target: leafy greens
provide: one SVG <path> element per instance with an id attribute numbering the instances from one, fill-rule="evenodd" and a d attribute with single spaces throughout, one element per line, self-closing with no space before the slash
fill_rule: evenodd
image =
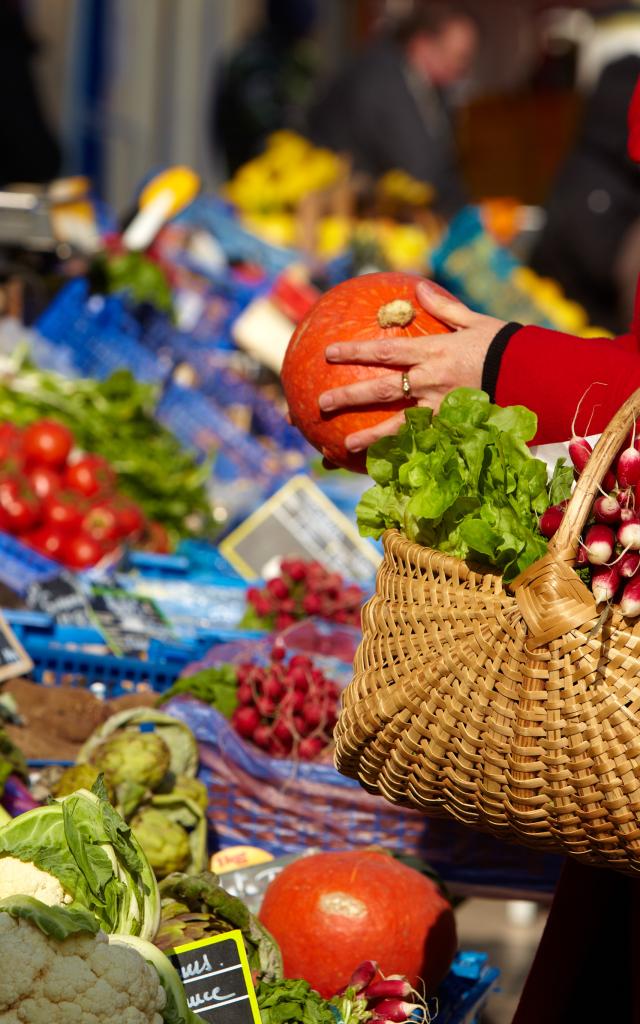
<path id="1" fill-rule="evenodd" d="M 469 558 L 500 571 L 508 582 L 544 554 L 548 543 L 539 531 L 538 520 L 547 507 L 570 496 L 573 477 L 572 468 L 559 461 L 549 482 L 546 464 L 532 456 L 526 444 L 536 433 L 537 419 L 534 413 L 521 406 L 501 407 L 492 404 L 485 392 L 461 387 L 445 397 L 437 416 L 428 407 L 407 409 L 404 424 L 396 435 L 379 440 L 368 449 L 367 469 L 376 484 L 362 496 L 356 513 L 361 534 L 378 539 L 386 529 L 397 528 L 411 540 L 463 559 Z"/>

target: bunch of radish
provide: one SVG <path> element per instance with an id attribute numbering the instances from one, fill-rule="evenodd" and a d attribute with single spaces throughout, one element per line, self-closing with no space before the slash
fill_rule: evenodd
<path id="1" fill-rule="evenodd" d="M 271 662 L 265 666 L 245 662 L 236 667 L 238 706 L 231 717 L 231 723 L 240 736 L 275 757 L 295 757 L 304 761 L 316 760 L 331 745 L 333 729 L 336 723 L 339 695 L 338 685 L 313 664 L 311 658 L 302 654 L 293 655 L 285 665 L 283 646 L 275 644 L 271 653 Z"/>
<path id="2" fill-rule="evenodd" d="M 639 421 L 628 436 L 606 475 L 599 495 L 595 500 L 578 549 L 576 567 L 589 569 L 590 582 L 597 604 L 617 602 L 623 615 L 630 617 L 640 617 L 640 444 Z M 577 476 L 581 475 L 593 450 L 586 438 L 573 436 L 567 448 Z M 548 508 L 540 518 L 540 529 L 545 537 L 551 538 L 560 526 L 568 501 Z"/>
<path id="3" fill-rule="evenodd" d="M 430 1017 L 426 1002 L 421 994 L 414 989 L 407 978 L 402 975 L 384 976 L 380 973 L 378 965 L 375 961 L 369 960 L 362 963 L 354 972 L 348 985 L 337 995 L 336 1002 L 342 1013 L 343 1019 L 377 1022 L 381 1024 L 396 1024 L 396 1022 L 421 1022 L 428 1024 Z"/>
<path id="4" fill-rule="evenodd" d="M 347 584 L 339 573 L 327 571 L 320 563 L 296 558 L 284 558 L 280 567 L 280 575 L 269 580 L 264 588 L 249 587 L 247 598 L 259 622 L 264 628 L 281 630 L 306 617 L 315 616 L 340 624 L 360 626 L 360 609 L 364 599 L 364 593 L 357 584 Z"/>

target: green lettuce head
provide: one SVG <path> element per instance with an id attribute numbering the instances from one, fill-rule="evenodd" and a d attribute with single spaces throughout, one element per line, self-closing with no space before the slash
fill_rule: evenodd
<path id="1" fill-rule="evenodd" d="M 104 797 L 104 789 L 99 793 L 80 790 L 64 798 L 20 815 L 0 830 L 0 899 L 22 894 L 32 896 L 50 906 L 80 905 L 93 913 L 104 931 L 137 935 L 150 940 L 158 928 L 160 905 L 157 883 L 152 868 L 130 828 Z"/>

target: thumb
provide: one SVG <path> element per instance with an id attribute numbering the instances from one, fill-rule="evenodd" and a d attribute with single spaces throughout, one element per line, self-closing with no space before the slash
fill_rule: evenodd
<path id="1" fill-rule="evenodd" d="M 471 325 L 476 314 L 466 306 L 452 296 L 445 293 L 430 281 L 423 280 L 416 287 L 416 295 L 423 308 L 435 317 L 451 327 L 467 327 Z"/>

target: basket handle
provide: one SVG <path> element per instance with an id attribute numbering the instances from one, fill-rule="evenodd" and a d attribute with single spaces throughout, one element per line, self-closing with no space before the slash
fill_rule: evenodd
<path id="1" fill-rule="evenodd" d="M 597 493 L 598 486 L 602 483 L 613 460 L 634 421 L 640 414 L 640 389 L 638 389 L 624 403 L 609 423 L 596 444 L 582 473 L 579 478 L 566 510 L 560 526 L 548 546 L 549 552 L 561 561 L 573 561 L 576 556 L 579 540 Z"/>

